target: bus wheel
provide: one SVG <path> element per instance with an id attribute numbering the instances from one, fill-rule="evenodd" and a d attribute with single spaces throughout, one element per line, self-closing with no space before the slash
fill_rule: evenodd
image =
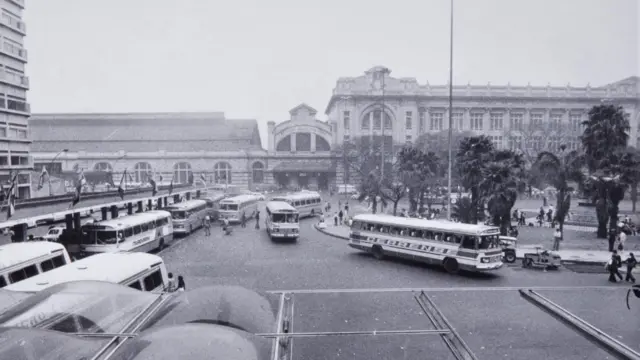
<path id="1" fill-rule="evenodd" d="M 516 256 L 515 251 L 506 251 L 504 254 L 505 261 L 508 263 L 514 263 L 516 260 Z"/>
<path id="2" fill-rule="evenodd" d="M 379 260 L 382 260 L 384 257 L 384 255 L 382 247 L 379 245 L 374 245 L 372 248 L 372 253 L 375 258 Z"/>
<path id="3" fill-rule="evenodd" d="M 456 274 L 459 270 L 459 265 L 456 259 L 450 258 L 445 258 L 443 262 L 444 269 L 449 273 L 452 274 Z"/>

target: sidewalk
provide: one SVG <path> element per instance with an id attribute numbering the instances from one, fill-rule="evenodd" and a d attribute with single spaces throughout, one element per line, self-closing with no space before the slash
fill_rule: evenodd
<path id="1" fill-rule="evenodd" d="M 603 266 L 610 259 L 611 255 L 608 251 L 600 250 L 588 250 L 568 249 L 566 250 L 560 250 L 556 252 L 561 256 L 563 262 Z M 320 228 L 318 224 L 314 224 L 316 230 L 326 235 L 343 240 L 349 240 L 349 227 L 342 225 L 335 226 L 332 224 L 327 223 L 326 228 Z M 516 250 L 516 256 L 518 259 L 522 259 L 525 253 L 535 252 L 535 246 L 543 246 L 530 244 L 520 246 Z M 628 252 L 621 253 L 623 260 L 628 256 Z"/>

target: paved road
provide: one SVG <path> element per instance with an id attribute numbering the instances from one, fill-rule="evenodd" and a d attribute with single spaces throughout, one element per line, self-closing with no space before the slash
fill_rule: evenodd
<path id="1" fill-rule="evenodd" d="M 294 244 L 272 243 L 264 230 L 255 230 L 253 220 L 245 230 L 236 226 L 233 236 L 223 236 L 219 228 L 214 229 L 212 236 L 206 238 L 201 230 L 160 253 L 171 272 L 184 275 L 189 288 L 215 284 L 238 285 L 259 291 L 297 289 L 446 287 L 555 286 L 607 286 L 606 274 L 577 274 L 570 271 L 546 272 L 510 267 L 504 268 L 497 275 L 481 276 L 449 275 L 441 270 L 402 261 L 380 261 L 348 248 L 345 242 L 321 234 L 312 228 L 313 219 L 302 220 L 300 241 Z M 480 359 L 606 359 L 611 357 L 566 327 L 521 298 L 517 292 L 434 293 L 431 297 Z M 427 318 L 422 314 L 410 293 L 389 293 L 361 294 L 299 294 L 295 296 L 295 313 L 292 331 L 330 331 L 428 329 L 432 328 Z M 452 359 L 440 338 L 429 335 L 393 336 L 377 335 L 296 339 L 293 346 L 294 359 L 416 359 L 421 358 Z M 619 291 L 575 290 L 569 293 L 541 293 L 622 341 L 640 351 L 640 302 L 636 301 L 628 311 L 624 300 L 626 292 L 619 283 Z M 272 294 L 271 299 L 275 307 L 277 298 Z"/>

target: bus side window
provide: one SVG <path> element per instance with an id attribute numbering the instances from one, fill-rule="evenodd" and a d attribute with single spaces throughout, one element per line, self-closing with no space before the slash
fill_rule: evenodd
<path id="1" fill-rule="evenodd" d="M 16 271 L 9 274 L 9 278 L 12 284 L 34 276 L 38 274 L 38 270 L 35 264 L 33 264 L 21 269 Z"/>
<path id="2" fill-rule="evenodd" d="M 133 229 L 131 228 L 127 228 L 124 230 L 125 236 L 126 237 L 131 237 L 133 234 Z"/>
<path id="3" fill-rule="evenodd" d="M 7 286 L 7 283 L 4 277 L 4 275 L 0 275 L 0 288 L 5 288 L 3 287 Z"/>
<path id="4" fill-rule="evenodd" d="M 137 235 L 141 233 L 141 229 L 140 225 L 135 225 L 133 229 L 134 235 Z"/>
<path id="5" fill-rule="evenodd" d="M 461 247 L 467 249 L 475 249 L 475 238 L 470 236 L 463 236 L 462 243 Z"/>
<path id="6" fill-rule="evenodd" d="M 43 273 L 54 269 L 54 265 L 52 259 L 48 259 L 40 263 L 40 267 Z"/>
<path id="7" fill-rule="evenodd" d="M 54 257 L 52 260 L 55 269 L 56 268 L 66 265 L 66 261 L 63 255 L 61 255 Z"/>
<path id="8" fill-rule="evenodd" d="M 146 291 L 151 291 L 158 287 L 164 286 L 163 285 L 162 278 L 160 269 L 155 271 L 155 272 L 148 276 L 144 278 L 143 283 L 144 281 L 144 286 Z"/>
<path id="9" fill-rule="evenodd" d="M 139 281 L 135 281 L 135 282 L 129 285 L 129 287 L 134 289 L 141 290 L 142 290 L 142 289 L 141 285 Z"/>

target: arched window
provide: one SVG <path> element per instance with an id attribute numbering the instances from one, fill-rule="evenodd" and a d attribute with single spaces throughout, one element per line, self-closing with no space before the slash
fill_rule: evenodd
<path id="1" fill-rule="evenodd" d="M 112 167 L 109 163 L 105 162 L 99 162 L 94 165 L 94 169 L 95 171 L 99 171 L 112 172 Z"/>
<path id="2" fill-rule="evenodd" d="M 220 162 L 214 165 L 214 181 L 219 184 L 232 184 L 231 168 L 230 164 L 224 162 Z"/>
<path id="3" fill-rule="evenodd" d="M 370 124 L 373 123 L 372 125 L 374 130 L 381 130 L 382 115 L 382 111 L 379 109 L 376 110 L 373 110 L 368 112 L 363 116 L 361 124 L 362 124 L 361 129 L 369 129 Z M 385 111 L 385 130 L 392 130 L 392 120 L 389 114 Z"/>
<path id="4" fill-rule="evenodd" d="M 256 184 L 260 184 L 264 183 L 264 165 L 260 162 L 254 162 L 252 166 L 253 176 L 253 183 Z"/>
<path id="5" fill-rule="evenodd" d="M 192 174 L 191 165 L 186 162 L 179 162 L 174 165 L 174 170 L 173 183 L 181 183 L 185 184 L 189 182 L 189 179 Z"/>
<path id="6" fill-rule="evenodd" d="M 135 165 L 134 170 L 134 177 L 136 182 L 143 183 L 148 183 L 149 173 L 152 172 L 152 168 L 150 164 L 145 162 L 140 162 Z"/>
<path id="7" fill-rule="evenodd" d="M 291 151 L 291 135 L 287 135 L 287 136 L 283 138 L 278 142 L 276 147 L 276 151 Z"/>
<path id="8" fill-rule="evenodd" d="M 316 137 L 316 151 L 330 151 L 330 146 L 327 140 L 326 139 L 319 135 L 315 135 Z"/>

